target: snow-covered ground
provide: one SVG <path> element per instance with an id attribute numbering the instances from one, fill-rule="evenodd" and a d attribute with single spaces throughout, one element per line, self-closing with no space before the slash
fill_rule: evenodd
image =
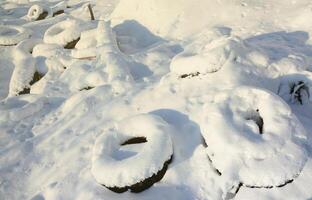
<path id="1" fill-rule="evenodd" d="M 251 199 L 281 199 L 312 200 L 312 22 L 312 2 L 308 0 L 261 1 L 251 0 L 95 0 L 88 1 L 81 0 L 9 0 L 0 2 L 0 200 L 41 200 L 150 199 L 186 200 Z"/>

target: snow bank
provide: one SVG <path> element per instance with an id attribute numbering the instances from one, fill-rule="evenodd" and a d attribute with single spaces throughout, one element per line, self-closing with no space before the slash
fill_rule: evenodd
<path id="1" fill-rule="evenodd" d="M 128 118 L 127 118 L 117 123 L 115 130 L 104 133 L 97 139 L 94 147 L 92 159 L 92 174 L 99 183 L 104 185 L 109 188 L 112 187 L 118 187 L 120 188 L 127 187 L 131 188 L 132 185 L 142 182 L 146 179 L 151 177 L 163 168 L 164 163 L 172 157 L 173 152 L 171 139 L 168 133 L 170 129 L 169 125 L 160 118 L 156 116 L 143 114 Z M 135 155 L 126 159 L 120 160 L 115 160 L 114 155 L 123 143 L 133 138 L 137 138 L 142 137 L 146 138 L 147 143 L 143 145 Z"/>
<path id="2" fill-rule="evenodd" d="M 306 131 L 287 105 L 276 96 L 271 93 L 258 89 L 243 87 L 217 95 L 211 103 L 206 103 L 203 110 L 201 126 L 202 133 L 208 146 L 207 151 L 213 164 L 223 175 L 237 179 L 245 185 L 259 187 L 269 187 L 282 185 L 295 178 L 299 175 L 307 159 L 307 155 L 304 148 L 301 146 L 306 138 Z"/>

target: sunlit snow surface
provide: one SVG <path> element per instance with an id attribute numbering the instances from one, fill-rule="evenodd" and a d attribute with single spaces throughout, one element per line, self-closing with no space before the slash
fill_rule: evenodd
<path id="1" fill-rule="evenodd" d="M 292 199 L 307 200 L 312 198 L 312 122 L 312 49 L 310 35 L 312 31 L 312 3 L 308 0 L 295 1 L 213 0 L 190 1 L 186 0 L 125 0 L 85 1 L 81 0 L 55 1 L 10 0 L 0 2 L 0 200 L 29 199 L 36 200 L 87 199 L 172 199 L 181 200 L 204 199 Z M 163 178 L 148 189 L 140 193 L 115 193 L 103 186 L 125 186 L 148 177 L 157 172 L 172 154 L 172 160 Z M 119 142 L 130 136 L 147 138 L 147 142 L 123 146 Z M 89 3 L 94 13 L 95 20 L 90 20 Z"/>

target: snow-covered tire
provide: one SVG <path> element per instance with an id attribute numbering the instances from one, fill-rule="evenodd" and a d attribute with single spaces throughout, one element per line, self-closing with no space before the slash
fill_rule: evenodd
<path id="1" fill-rule="evenodd" d="M 234 177 L 246 186 L 255 187 L 268 187 L 281 186 L 290 182 L 299 175 L 307 160 L 307 155 L 302 143 L 305 143 L 306 134 L 305 130 L 297 118 L 291 111 L 287 104 L 276 95 L 270 92 L 259 89 L 247 87 L 242 87 L 217 95 L 213 101 L 204 106 L 202 118 L 200 126 L 205 140 L 208 146 L 207 151 L 211 161 L 216 168 L 221 174 L 232 178 Z"/>
<path id="2" fill-rule="evenodd" d="M 11 45 L 15 45 L 21 41 L 30 37 L 30 31 L 27 29 L 19 26 L 5 25 L 0 25 L 0 45 L 7 46 Z"/>
<path id="3" fill-rule="evenodd" d="M 115 130 L 109 131 L 99 136 L 96 141 L 93 151 L 92 163 L 92 167 L 91 171 L 97 182 L 111 190 L 120 193 L 129 190 L 132 192 L 140 192 L 150 187 L 156 182 L 160 181 L 164 175 L 171 160 L 173 155 L 173 148 L 171 139 L 168 132 L 170 131 L 171 127 L 164 121 L 160 117 L 148 114 L 140 114 L 135 116 L 125 119 L 117 123 Z M 114 153 L 119 150 L 122 145 L 137 143 L 141 143 L 146 142 L 134 156 L 119 160 L 114 157 Z"/>
<path id="4" fill-rule="evenodd" d="M 189 75 L 192 76 L 202 74 L 213 73 L 219 71 L 226 63 L 230 58 L 231 52 L 241 45 L 241 41 L 237 38 L 231 37 L 227 34 L 221 34 L 219 30 L 214 30 L 207 35 L 205 34 L 196 39 L 194 42 L 185 47 L 184 51 L 176 55 L 172 60 L 170 64 L 170 71 L 175 74 L 180 75 L 181 79 L 182 78 Z M 212 38 L 216 38 L 213 41 Z"/>
<path id="5" fill-rule="evenodd" d="M 312 76 L 310 72 L 302 72 L 304 73 L 293 74 L 282 76 L 280 79 L 280 83 L 277 94 L 282 97 L 286 102 L 294 104 L 301 104 L 301 105 L 309 103 L 312 99 L 311 94 L 312 96 Z"/>
<path id="6" fill-rule="evenodd" d="M 45 19 L 47 16 L 51 15 L 51 10 L 47 9 L 39 5 L 35 4 L 36 5 L 31 6 L 29 10 L 28 9 L 28 13 L 27 16 L 29 20 L 33 21 Z"/>
<path id="7" fill-rule="evenodd" d="M 44 42 L 52 44 L 53 43 L 58 44 L 64 46 L 71 42 L 75 41 L 79 39 L 81 34 L 81 30 L 79 26 L 79 23 L 75 20 L 69 19 L 71 20 L 68 20 L 62 21 L 52 26 L 45 32 L 44 37 Z"/>

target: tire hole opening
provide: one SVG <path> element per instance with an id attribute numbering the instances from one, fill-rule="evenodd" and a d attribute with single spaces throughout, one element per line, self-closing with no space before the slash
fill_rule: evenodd
<path id="1" fill-rule="evenodd" d="M 56 16 L 64 13 L 64 10 L 59 10 L 53 13 L 53 17 L 55 17 Z"/>
<path id="2" fill-rule="evenodd" d="M 147 141 L 146 137 L 133 137 L 135 138 L 131 138 L 126 141 L 125 142 L 121 144 L 121 146 L 133 144 L 146 143 Z"/>
<path id="3" fill-rule="evenodd" d="M 86 90 L 90 90 L 94 88 L 95 87 L 90 86 L 86 86 L 88 87 L 85 87 L 79 90 L 80 91 Z M 66 68 L 65 67 L 65 69 L 66 69 Z"/>
<path id="4" fill-rule="evenodd" d="M 49 12 L 45 11 L 41 13 L 36 20 L 37 21 L 45 19 L 48 15 L 48 13 Z"/>
<path id="5" fill-rule="evenodd" d="M 80 39 L 80 37 L 68 43 L 63 47 L 66 49 L 74 49 L 76 45 Z"/>
<path id="6" fill-rule="evenodd" d="M 250 120 L 254 122 L 258 127 L 259 131 L 259 134 L 263 134 L 264 123 L 263 119 L 260 114 L 259 109 L 255 109 L 257 110 L 250 110 L 245 113 L 245 117 L 243 117 L 247 120 Z"/>
<path id="7" fill-rule="evenodd" d="M 194 77 L 198 76 L 199 75 L 201 74 L 198 72 L 194 72 L 196 73 L 184 74 L 179 77 L 181 78 Z"/>

